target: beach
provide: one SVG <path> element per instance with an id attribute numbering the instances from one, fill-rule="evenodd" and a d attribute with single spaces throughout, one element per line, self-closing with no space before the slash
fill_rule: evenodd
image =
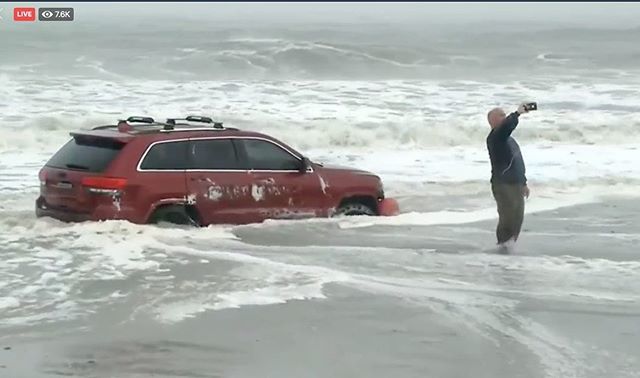
<path id="1" fill-rule="evenodd" d="M 488 377 L 640 377 L 640 204 L 638 200 L 640 132 L 638 28 L 632 10 L 621 12 L 621 5 L 584 4 L 567 13 L 551 3 L 546 17 L 527 21 L 520 10 L 504 19 L 487 22 L 489 5 L 454 4 L 467 8 L 467 18 L 443 14 L 428 4 L 402 4 L 403 16 L 386 4 L 340 11 L 306 12 L 306 5 L 265 5 L 261 12 L 215 4 L 179 5 L 192 10 L 179 15 L 175 3 L 155 6 L 143 17 L 134 12 L 113 16 L 116 9 L 139 6 L 122 4 L 77 4 L 74 23 L 0 23 L 0 52 L 0 227 L 0 378 L 81 377 L 432 377 L 437 378 Z M 268 221 L 249 225 L 223 225 L 201 228 L 134 224 L 124 221 L 65 223 L 35 216 L 35 202 L 40 190 L 38 172 L 76 130 L 114 123 L 129 116 L 182 117 L 192 114 L 209 116 L 227 126 L 269 134 L 318 163 L 368 170 L 383 179 L 385 195 L 398 200 L 402 212 L 397 216 Z M 495 244 L 496 206 L 490 188 L 491 167 L 486 147 L 488 109 L 499 106 L 510 112 L 526 101 L 537 101 L 540 110 L 523 115 L 513 135 L 521 147 L 530 189 L 522 235 L 511 253 L 499 254 Z M 613 8 L 628 21 L 614 23 Z"/>

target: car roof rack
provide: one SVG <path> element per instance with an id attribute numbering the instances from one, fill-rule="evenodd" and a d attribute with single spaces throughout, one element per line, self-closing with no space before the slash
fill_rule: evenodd
<path id="1" fill-rule="evenodd" d="M 163 124 L 156 122 L 152 117 L 140 116 L 131 116 L 124 120 L 118 120 L 118 123 L 115 125 L 108 125 L 98 126 L 91 129 L 94 130 L 100 130 L 114 128 L 118 128 L 119 130 L 122 128 L 132 129 L 132 124 L 143 124 L 135 126 L 162 126 Z"/>
<path id="2" fill-rule="evenodd" d="M 184 118 L 171 118 L 167 119 L 165 125 L 164 130 L 174 130 L 176 125 L 190 125 L 185 123 L 177 123 L 177 121 L 184 121 L 196 123 L 204 123 L 212 126 L 212 128 L 221 130 L 225 129 L 222 122 L 213 121 L 211 117 L 190 115 Z"/>
<path id="3" fill-rule="evenodd" d="M 224 127 L 222 122 L 214 121 L 211 117 L 190 115 L 184 118 L 170 118 L 163 122 L 158 122 L 151 117 L 143 116 L 131 116 L 126 119 L 119 119 L 116 125 L 106 125 L 93 127 L 92 130 L 116 129 L 120 132 L 151 133 L 159 131 L 171 131 L 222 130 L 239 130 L 235 128 L 228 128 Z M 205 128 L 201 124 L 207 125 Z"/>
<path id="4" fill-rule="evenodd" d="M 131 123 L 139 123 L 152 124 L 156 123 L 154 119 L 151 117 L 135 116 L 131 116 L 126 119 L 126 122 Z"/>

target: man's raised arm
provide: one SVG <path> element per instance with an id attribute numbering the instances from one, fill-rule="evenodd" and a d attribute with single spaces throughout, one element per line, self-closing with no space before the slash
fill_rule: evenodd
<path id="1" fill-rule="evenodd" d="M 494 131 L 494 137 L 497 139 L 506 140 L 511 134 L 518 124 L 520 114 L 526 113 L 527 112 L 524 104 L 521 104 L 516 111 L 508 115 L 500 126 L 496 127 Z"/>

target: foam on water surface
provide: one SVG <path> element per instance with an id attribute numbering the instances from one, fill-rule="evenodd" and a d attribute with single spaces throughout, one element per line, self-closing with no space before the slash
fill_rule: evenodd
<path id="1" fill-rule="evenodd" d="M 295 300 L 300 300 L 319 299 L 326 298 L 322 292 L 322 282 L 310 284 L 293 284 L 285 286 L 272 286 L 257 288 L 251 290 L 239 291 L 223 292 L 206 296 L 202 296 L 196 295 L 184 300 L 179 300 L 160 305 L 154 310 L 156 319 L 161 322 L 170 324 L 179 322 L 196 316 L 201 313 L 211 310 L 219 310 L 239 308 L 245 306 L 251 306 L 280 304 Z"/>
<path id="2" fill-rule="evenodd" d="M 20 301 L 18 299 L 11 297 L 6 297 L 4 298 L 0 298 L 0 310 L 8 309 L 17 307 L 20 305 Z"/>
<path id="3" fill-rule="evenodd" d="M 375 218 L 367 217 L 362 217 L 345 219 L 340 221 L 339 226 L 344 229 L 351 228 L 357 228 L 383 225 L 392 226 L 422 226 L 471 223 L 486 220 L 497 219 L 497 210 L 493 208 L 468 211 L 444 211 L 425 213 L 408 212 L 392 217 L 379 217 Z M 554 210 L 598 201 L 597 195 L 580 193 L 579 195 L 560 195 L 553 198 L 529 199 L 525 205 L 525 214 L 531 214 L 539 212 Z"/>
<path id="4" fill-rule="evenodd" d="M 250 305 L 281 303 L 289 300 L 325 298 L 324 286 L 329 283 L 336 283 L 375 294 L 396 296 L 416 305 L 425 306 L 444 317 L 471 329 L 498 343 L 498 335 L 506 336 L 525 346 L 540 358 L 546 373 L 552 376 L 580 376 L 580 366 L 588 366 L 581 347 L 554 333 L 541 324 L 518 314 L 517 307 L 524 300 L 542 300 L 579 306 L 634 304 L 640 300 L 640 294 L 633 278 L 640 270 L 640 263 L 540 256 L 511 259 L 500 256 L 482 254 L 478 255 L 452 256 L 437 254 L 424 255 L 419 261 L 407 251 L 378 249 L 363 251 L 357 247 L 344 249 L 311 247 L 305 248 L 305 256 L 300 255 L 297 248 L 265 247 L 249 250 L 239 245 L 233 252 L 223 253 L 212 251 L 204 242 L 189 248 L 181 248 L 180 253 L 193 254 L 216 260 L 246 261 L 255 268 L 241 271 L 249 280 L 269 272 L 267 282 L 280 281 L 280 285 L 240 291 L 230 291 L 175 301 L 156 307 L 156 315 L 161 321 L 170 323 L 186 319 L 202 311 Z M 373 261 L 380 262 L 394 255 L 398 264 L 393 270 L 388 264 L 371 271 Z M 346 258 L 358 260 L 346 263 Z"/>

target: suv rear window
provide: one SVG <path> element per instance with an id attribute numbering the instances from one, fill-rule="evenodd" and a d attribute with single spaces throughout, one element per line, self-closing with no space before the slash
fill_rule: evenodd
<path id="1" fill-rule="evenodd" d="M 114 140 L 106 138 L 84 137 L 77 136 L 68 142 L 47 162 L 47 166 L 56 168 L 65 169 L 81 170 L 89 172 L 103 172 L 123 148 L 125 144 Z"/>

